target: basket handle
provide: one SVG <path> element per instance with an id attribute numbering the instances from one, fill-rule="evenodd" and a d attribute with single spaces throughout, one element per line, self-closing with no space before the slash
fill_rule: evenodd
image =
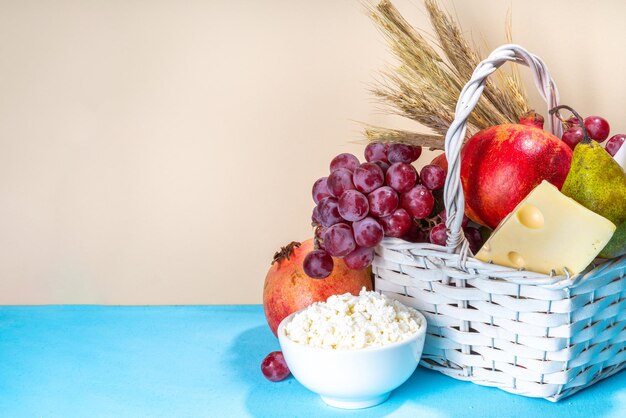
<path id="1" fill-rule="evenodd" d="M 466 133 L 468 117 L 476 106 L 484 89 L 487 77 L 506 62 L 510 61 L 528 66 L 532 71 L 536 87 L 550 109 L 559 104 L 559 96 L 557 88 L 548 71 L 547 67 L 543 61 L 520 46 L 513 44 L 507 44 L 497 48 L 484 60 L 477 67 L 474 71 L 471 78 L 461 91 L 455 111 L 455 117 L 446 134 L 445 141 L 445 153 L 448 163 L 448 170 L 444 190 L 444 203 L 447 215 L 446 224 L 448 231 L 448 236 L 446 245 L 449 252 L 456 251 L 461 245 L 460 251 L 467 255 L 468 248 L 461 226 L 464 213 L 465 200 L 460 180 L 460 152 Z M 555 136 L 560 137 L 562 132 L 562 126 L 556 115 L 551 115 L 548 121 L 550 130 Z"/>

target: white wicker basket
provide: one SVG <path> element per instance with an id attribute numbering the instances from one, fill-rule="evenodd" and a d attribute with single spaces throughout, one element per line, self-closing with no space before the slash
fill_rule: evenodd
<path id="1" fill-rule="evenodd" d="M 517 394 L 557 401 L 617 372 L 626 366 L 626 256 L 596 265 L 573 277 L 549 275 L 517 270 L 482 262 L 471 257 L 461 228 L 464 206 L 463 192 L 460 183 L 460 150 L 466 129 L 466 120 L 480 98 L 487 77 L 508 60 L 531 67 L 537 86 L 550 108 L 558 104 L 558 93 L 545 65 L 540 59 L 517 45 L 505 45 L 498 48 L 476 68 L 471 79 L 462 91 L 455 112 L 455 118 L 446 135 L 445 146 L 449 166 L 443 198 L 447 212 L 448 241 L 446 247 L 429 244 L 415 244 L 397 239 L 385 239 L 377 248 L 377 255 L 373 263 L 376 289 L 421 311 L 428 320 L 428 332 L 421 364 L 455 378 L 495 387 Z M 548 121 L 552 132 L 560 136 L 561 124 L 553 117 Z M 563 251 L 567 251 L 567 243 L 563 243 Z"/>

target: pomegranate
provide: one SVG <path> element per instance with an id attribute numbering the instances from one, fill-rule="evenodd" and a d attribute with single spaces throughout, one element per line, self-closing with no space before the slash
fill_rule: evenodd
<path id="1" fill-rule="evenodd" d="M 563 141 L 540 128 L 544 122 L 542 117 L 533 113 L 522 116 L 522 123 L 498 125 L 480 131 L 467 142 L 463 149 L 461 163 L 461 179 L 466 201 L 465 213 L 472 221 L 494 229 L 506 215 L 510 213 L 527 194 L 543 180 L 547 180 L 558 188 L 562 187 L 571 165 L 572 151 Z"/>
<path id="2" fill-rule="evenodd" d="M 367 290 L 372 290 L 372 281 L 370 269 L 354 270 L 348 268 L 342 259 L 334 258 L 334 268 L 331 274 L 324 279 L 313 279 L 305 274 L 302 264 L 306 255 L 314 249 L 313 238 L 300 243 L 294 242 L 284 247 L 274 255 L 274 259 L 265 279 L 263 294 L 263 301 L 265 316 L 272 331 L 276 336 L 278 326 L 283 319 L 292 313 L 306 307 L 315 302 L 324 301 L 330 296 L 337 294 L 350 293 L 357 295 L 364 286 Z"/>
<path id="3" fill-rule="evenodd" d="M 520 117 L 520 124 L 522 125 L 533 126 L 543 130 L 544 124 L 544 120 L 543 116 L 533 110 L 530 110 Z"/>

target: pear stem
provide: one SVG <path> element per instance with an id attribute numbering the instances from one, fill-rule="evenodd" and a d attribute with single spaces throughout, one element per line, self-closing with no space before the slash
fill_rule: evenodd
<path id="1" fill-rule="evenodd" d="M 583 119 L 578 112 L 571 107 L 567 105 L 559 105 L 549 110 L 549 114 L 552 115 L 556 113 L 557 117 L 562 121 L 563 121 L 558 111 L 561 109 L 565 109 L 572 113 L 577 119 L 577 122 L 581 128 L 583 132 L 584 136 L 581 142 L 586 144 L 591 143 L 591 139 L 588 134 L 583 122 Z"/>

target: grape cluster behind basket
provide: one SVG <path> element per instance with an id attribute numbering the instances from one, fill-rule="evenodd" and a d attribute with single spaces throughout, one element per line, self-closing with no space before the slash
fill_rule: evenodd
<path id="1" fill-rule="evenodd" d="M 373 267 L 376 289 L 421 311 L 428 320 L 428 332 L 421 364 L 455 378 L 495 387 L 517 394 L 557 401 L 617 372 L 626 366 L 626 256 L 598 264 L 575 276 L 556 276 L 517 270 L 479 261 L 472 258 L 461 228 L 464 209 L 464 198 L 460 180 L 460 151 L 466 131 L 467 118 L 479 100 L 488 76 L 507 61 L 524 64 L 530 67 L 540 92 L 550 108 L 558 105 L 558 91 L 545 65 L 539 58 L 517 45 L 505 45 L 493 51 L 488 58 L 480 63 L 461 92 L 455 111 L 455 118 L 446 135 L 445 152 L 449 165 L 444 192 L 444 199 L 447 216 L 448 239 L 446 247 L 429 244 L 416 244 L 397 239 L 386 238 L 377 248 Z M 555 135 L 560 136 L 562 126 L 553 115 L 548 124 Z M 567 251 L 567 243 L 563 243 L 563 251 Z"/>

